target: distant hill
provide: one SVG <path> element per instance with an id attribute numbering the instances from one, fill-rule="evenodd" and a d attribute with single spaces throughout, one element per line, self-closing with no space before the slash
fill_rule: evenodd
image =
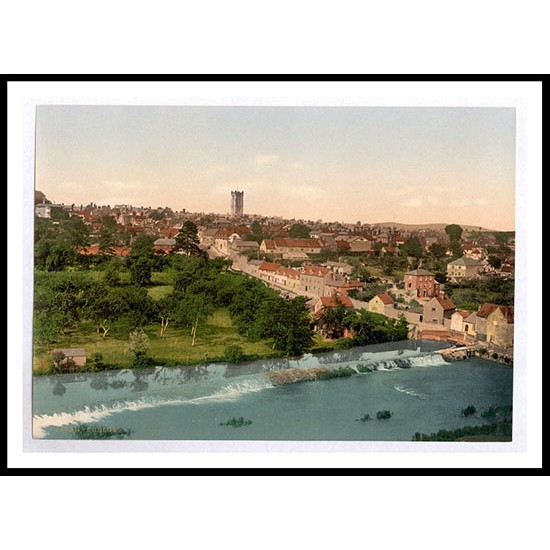
<path id="1" fill-rule="evenodd" d="M 405 230 L 414 230 L 427 229 L 444 233 L 445 227 L 450 224 L 444 223 L 420 224 L 407 224 L 392 222 L 384 222 L 382 223 L 373 223 L 372 226 L 385 227 L 392 227 Z M 493 232 L 497 230 L 477 226 L 458 224 L 462 227 L 464 231 L 472 231 Z"/>

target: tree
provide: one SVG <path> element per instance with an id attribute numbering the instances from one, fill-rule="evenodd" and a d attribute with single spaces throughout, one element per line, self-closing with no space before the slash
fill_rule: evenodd
<path id="1" fill-rule="evenodd" d="M 175 238 L 175 244 L 172 250 L 172 254 L 180 251 L 189 256 L 198 256 L 203 255 L 203 251 L 199 248 L 198 227 L 190 220 L 184 222 L 179 232 Z"/>
<path id="2" fill-rule="evenodd" d="M 202 294 L 198 294 L 191 292 L 186 292 L 178 295 L 178 304 L 174 313 L 177 321 L 183 325 L 191 328 L 192 346 L 195 346 L 198 327 L 199 323 L 204 321 L 214 312 L 214 307 L 211 300 L 206 296 Z"/>
<path id="3" fill-rule="evenodd" d="M 354 340 L 357 345 L 366 345 L 407 339 L 408 331 L 408 324 L 404 316 L 400 315 L 397 319 L 390 318 L 383 315 L 363 310 L 351 310 L 347 314 L 343 322 L 344 326 L 352 331 L 354 336 Z"/>
<path id="4" fill-rule="evenodd" d="M 142 367 L 150 365 L 150 360 L 146 357 L 150 347 L 150 341 L 148 337 L 142 329 L 139 328 L 132 331 L 129 335 L 129 339 L 125 349 L 126 353 L 134 353 L 134 359 L 132 365 L 135 367 Z"/>
<path id="5" fill-rule="evenodd" d="M 143 287 L 151 284 L 154 254 L 153 244 L 154 240 L 151 236 L 139 236 L 133 244 L 127 260 L 128 267 L 130 272 L 131 279 L 133 283 Z"/>
<path id="6" fill-rule="evenodd" d="M 453 257 L 458 257 L 462 256 L 462 249 L 460 243 L 461 238 L 463 231 L 460 225 L 454 224 L 450 224 L 445 227 L 445 231 L 449 237 L 450 243 L 450 248 L 453 254 Z"/>
<path id="7" fill-rule="evenodd" d="M 156 305 L 153 299 L 150 297 L 145 288 L 134 285 L 130 285 L 118 290 L 122 299 L 125 303 L 124 310 L 127 314 L 131 327 L 141 327 L 155 320 L 156 318 Z"/>
<path id="8" fill-rule="evenodd" d="M 127 305 L 119 289 L 115 289 L 108 287 L 102 283 L 95 283 L 89 291 L 84 309 L 86 315 L 95 322 L 98 334 L 102 330 L 102 337 L 104 340 L 112 326 L 113 323 L 127 311 Z"/>
<path id="9" fill-rule="evenodd" d="M 160 327 L 160 331 L 159 335 L 161 338 L 165 336 L 166 331 L 170 322 L 174 320 L 177 307 L 177 302 L 173 293 L 162 298 L 155 303 L 156 316 L 159 321 Z"/>
<path id="10" fill-rule="evenodd" d="M 460 241 L 460 240 L 462 236 L 463 230 L 461 226 L 456 224 L 450 224 L 445 227 L 445 231 L 447 235 L 448 235 L 451 242 L 455 242 Z"/>
<path id="11" fill-rule="evenodd" d="M 121 262 L 119 258 L 112 258 L 106 265 L 104 271 L 104 282 L 108 285 L 112 287 L 119 286 L 120 282 L 120 276 Z"/>
<path id="12" fill-rule="evenodd" d="M 59 234 L 58 238 L 74 247 L 84 247 L 89 245 L 89 230 L 83 220 L 77 217 L 72 217 L 67 220 L 61 222 L 59 228 Z"/>
<path id="13" fill-rule="evenodd" d="M 67 243 L 54 243 L 50 246 L 48 255 L 45 264 L 46 271 L 59 271 L 73 264 L 76 258 L 76 254 L 73 247 Z"/>
<path id="14" fill-rule="evenodd" d="M 60 207 L 51 207 L 50 212 L 51 220 L 54 221 L 60 221 L 69 219 L 69 215 L 68 213 L 64 208 Z"/>
<path id="15" fill-rule="evenodd" d="M 39 323 L 38 328 L 45 335 L 49 334 L 51 336 L 54 331 L 53 326 L 58 327 L 60 332 L 66 328 L 76 325 L 80 318 L 80 310 L 84 303 L 90 286 L 89 278 L 78 273 L 59 272 L 55 273 L 37 272 L 35 274 L 35 291 L 34 295 L 35 321 Z M 47 320 L 47 316 L 51 316 L 51 320 Z M 44 314 L 39 317 L 35 314 Z"/>
<path id="16" fill-rule="evenodd" d="M 340 299 L 337 295 L 334 299 L 337 305 L 337 307 L 326 308 L 323 312 L 317 323 L 323 334 L 327 337 L 333 339 L 340 339 L 344 334 L 344 320 L 348 311 L 342 304 Z"/>
<path id="17" fill-rule="evenodd" d="M 64 352 L 60 350 L 54 350 L 51 355 L 56 368 L 56 369 L 60 369 L 60 365 L 63 360 L 64 360 L 66 356 Z"/>
<path id="18" fill-rule="evenodd" d="M 63 329 L 65 324 L 65 320 L 63 315 L 59 313 L 52 313 L 45 311 L 35 311 L 33 322 L 33 336 L 36 342 L 45 344 L 54 342 Z"/>
<path id="19" fill-rule="evenodd" d="M 279 297 L 265 301 L 258 307 L 257 322 L 259 336 L 273 338 L 273 348 L 285 352 L 287 356 L 302 354 L 312 346 L 314 334 L 310 326 L 311 318 L 306 306 L 306 297 L 299 296 L 291 300 L 285 300 Z"/>
<path id="20" fill-rule="evenodd" d="M 447 247 L 439 243 L 435 242 L 430 245 L 429 249 L 429 252 L 433 257 L 437 259 L 442 258 L 446 255 Z"/>
<path id="21" fill-rule="evenodd" d="M 305 224 L 296 223 L 291 226 L 289 232 L 289 238 L 310 238 L 310 230 Z"/>
<path id="22" fill-rule="evenodd" d="M 116 242 L 113 233 L 108 228 L 104 226 L 100 231 L 98 237 L 99 250 L 101 254 L 106 255 L 114 255 L 113 247 L 115 246 Z"/>
<path id="23" fill-rule="evenodd" d="M 502 259 L 499 257 L 494 255 L 490 255 L 487 259 L 489 265 L 495 269 L 500 269 L 500 268 L 502 264 Z"/>
<path id="24" fill-rule="evenodd" d="M 418 259 L 422 257 L 423 252 L 422 251 L 422 246 L 417 236 L 411 237 L 401 245 L 400 249 L 405 256 L 409 256 L 414 257 Z"/>

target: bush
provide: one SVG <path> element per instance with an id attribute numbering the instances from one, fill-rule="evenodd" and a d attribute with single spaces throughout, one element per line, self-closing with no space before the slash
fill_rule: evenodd
<path id="1" fill-rule="evenodd" d="M 115 437 L 118 439 L 122 439 L 126 436 L 131 434 L 132 430 L 131 429 L 113 428 L 88 426 L 84 424 L 78 424 L 73 428 L 73 432 L 76 439 L 95 439 L 93 440 L 102 439 L 108 439 Z"/>
<path id="2" fill-rule="evenodd" d="M 469 416 L 470 416 L 476 413 L 476 409 L 475 406 L 471 405 L 470 405 L 463 409 L 462 410 L 462 415 L 466 417 Z"/>
<path id="3" fill-rule="evenodd" d="M 135 355 L 131 365 L 132 368 L 143 368 L 152 367 L 154 364 L 154 360 L 146 355 L 145 353 L 135 353 Z"/>
<path id="4" fill-rule="evenodd" d="M 105 370 L 107 367 L 103 360 L 103 355 L 100 353 L 95 352 L 86 363 L 90 363 L 90 370 L 97 371 Z"/>
<path id="5" fill-rule="evenodd" d="M 249 425 L 253 422 L 252 421 L 245 418 L 241 416 L 242 417 L 234 417 L 231 419 L 225 422 L 219 423 L 220 426 L 231 426 L 235 428 L 244 426 Z"/>
<path id="6" fill-rule="evenodd" d="M 235 345 L 230 345 L 225 349 L 224 354 L 224 359 L 229 363 L 237 363 L 243 360 L 245 357 L 244 351 L 241 346 Z"/>
<path id="7" fill-rule="evenodd" d="M 316 380 L 325 380 L 335 378 L 343 377 L 347 377 L 351 376 L 357 372 L 351 367 L 340 367 L 332 370 L 318 372 L 316 376 Z"/>
<path id="8" fill-rule="evenodd" d="M 388 410 L 380 410 L 382 411 L 378 411 L 376 415 L 377 419 L 388 419 L 392 416 L 392 412 Z"/>
<path id="9" fill-rule="evenodd" d="M 361 422 L 364 422 L 372 420 L 371 416 L 368 414 L 364 414 L 360 419 Z"/>
<path id="10" fill-rule="evenodd" d="M 353 338 L 340 338 L 336 343 L 335 347 L 338 349 L 348 349 L 352 348 L 355 344 L 355 342 Z"/>

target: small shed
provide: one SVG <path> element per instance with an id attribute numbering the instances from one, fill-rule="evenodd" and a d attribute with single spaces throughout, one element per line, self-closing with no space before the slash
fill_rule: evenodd
<path id="1" fill-rule="evenodd" d="M 62 370 L 66 372 L 73 372 L 76 366 L 84 366 L 86 363 L 86 353 L 84 348 L 59 348 L 52 351 L 55 352 L 61 352 L 66 356 L 60 361 L 59 365 Z"/>

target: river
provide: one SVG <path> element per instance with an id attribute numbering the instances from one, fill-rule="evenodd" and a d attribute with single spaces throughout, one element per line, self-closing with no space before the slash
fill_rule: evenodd
<path id="1" fill-rule="evenodd" d="M 100 432 L 120 430 L 119 436 L 126 439 L 151 440 L 408 441 L 416 432 L 431 433 L 440 430 L 487 423 L 478 414 L 490 406 L 508 407 L 512 405 L 513 368 L 476 357 L 448 364 L 435 350 L 449 346 L 445 343 L 410 340 L 305 356 L 299 360 L 267 360 L 235 365 L 216 364 L 192 367 L 157 368 L 144 370 L 124 370 L 94 373 L 33 377 L 33 438 L 76 439 L 81 425 Z M 349 377 L 279 386 L 273 386 L 265 373 L 277 369 L 313 367 L 318 365 L 330 368 L 367 366 L 375 370 Z M 475 405 L 477 413 L 467 418 L 460 413 L 467 405 Z M 241 417 L 248 422 L 237 427 L 223 424 L 232 419 Z M 391 419 L 377 420 L 376 412 L 390 409 Z M 373 420 L 360 421 L 367 413 Z"/>

